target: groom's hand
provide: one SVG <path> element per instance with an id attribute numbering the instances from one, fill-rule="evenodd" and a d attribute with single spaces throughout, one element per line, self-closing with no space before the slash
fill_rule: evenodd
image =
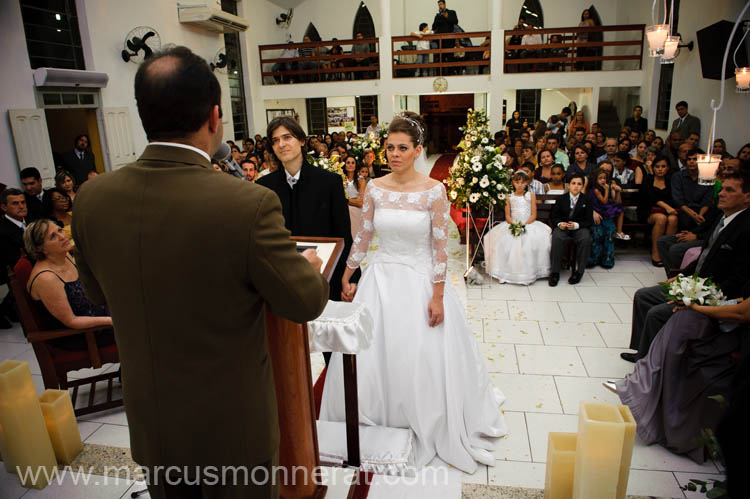
<path id="1" fill-rule="evenodd" d="M 316 250 L 312 249 L 308 249 L 303 251 L 301 255 L 309 261 L 315 270 L 319 272 L 322 266 L 322 259 L 318 257 Z"/>

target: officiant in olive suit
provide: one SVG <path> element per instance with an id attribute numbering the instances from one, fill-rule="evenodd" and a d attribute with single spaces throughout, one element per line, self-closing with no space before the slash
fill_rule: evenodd
<path id="1" fill-rule="evenodd" d="M 279 435 L 276 398 L 264 324 L 264 304 L 280 316 L 300 324 L 318 317 L 328 300 L 328 285 L 320 273 L 321 261 L 314 252 L 299 255 L 284 224 L 279 198 L 268 189 L 214 171 L 209 158 L 222 145 L 221 88 L 206 62 L 185 47 L 174 47 L 145 60 L 135 76 L 135 98 L 149 144 L 136 162 L 85 183 L 76 197 L 76 213 L 72 229 L 77 249 L 77 263 L 86 294 L 93 302 L 110 307 L 121 364 L 124 403 L 128 421 L 133 459 L 148 470 L 150 497 L 277 498 L 278 487 L 267 482 L 253 486 L 250 473 L 257 467 L 270 468 L 278 463 Z M 226 474 L 241 484 L 224 483 L 221 467 L 240 467 L 240 472 Z M 173 466 L 168 477 L 155 469 Z M 219 472 L 218 484 L 209 474 Z"/>

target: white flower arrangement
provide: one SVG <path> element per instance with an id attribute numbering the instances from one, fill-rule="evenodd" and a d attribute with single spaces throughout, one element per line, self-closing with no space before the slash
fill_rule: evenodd
<path id="1" fill-rule="evenodd" d="M 341 176 L 345 192 L 346 192 L 347 177 L 344 171 L 344 164 L 338 154 L 334 155 L 329 158 L 323 155 L 317 156 L 313 154 L 309 154 L 307 160 L 311 165 L 336 174 Z"/>
<path id="2" fill-rule="evenodd" d="M 507 195 L 511 190 L 511 171 L 505 168 L 499 148 L 494 147 L 492 137 L 489 130 L 489 121 L 484 111 L 477 111 L 469 109 L 467 116 L 467 126 L 460 129 L 464 134 L 462 139 L 457 147 L 460 151 L 456 162 L 450 170 L 450 176 L 445 181 L 450 201 L 456 206 L 460 207 L 468 203 L 479 208 L 491 208 L 498 205 L 504 205 Z"/>
<path id="3" fill-rule="evenodd" d="M 386 164 L 385 149 L 383 146 L 384 141 L 387 137 L 387 130 L 388 122 L 378 128 L 377 133 L 370 132 L 362 136 L 353 137 L 351 144 L 351 148 L 349 152 L 361 163 L 364 158 L 364 152 L 371 149 L 375 155 L 375 164 L 382 166 Z"/>
<path id="4" fill-rule="evenodd" d="M 721 304 L 726 298 L 723 293 L 709 278 L 699 277 L 698 275 L 686 276 L 679 274 L 673 281 L 660 283 L 665 295 L 669 301 L 672 301 L 679 305 L 689 306 L 692 304 L 716 306 Z"/>

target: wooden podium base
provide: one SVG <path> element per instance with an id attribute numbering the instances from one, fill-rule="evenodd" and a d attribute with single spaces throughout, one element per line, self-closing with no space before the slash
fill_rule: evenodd
<path id="1" fill-rule="evenodd" d="M 320 499 L 325 497 L 327 486 L 314 483 L 313 474 L 320 466 L 309 347 L 306 324 L 297 324 L 277 316 L 266 307 L 266 327 L 269 352 L 272 363 L 276 393 L 280 434 L 279 465 L 290 473 L 295 467 L 298 471 L 303 468 L 308 478 L 304 483 L 298 483 L 294 480 L 280 486 L 280 497 L 291 499 Z"/>

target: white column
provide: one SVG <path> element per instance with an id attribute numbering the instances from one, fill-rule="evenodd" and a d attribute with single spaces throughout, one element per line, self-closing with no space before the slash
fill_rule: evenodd
<path id="1" fill-rule="evenodd" d="M 599 102 L 600 98 L 600 86 L 594 86 L 592 94 L 591 113 L 591 123 L 599 122 L 598 111 Z"/>
<path id="2" fill-rule="evenodd" d="M 391 15 L 391 4 L 390 0 L 380 0 L 381 18 L 381 23 L 379 37 L 380 80 L 375 84 L 379 87 L 378 98 L 378 113 L 380 122 L 390 122 L 394 114 L 392 66 L 393 52 L 392 48 Z"/>
<path id="3" fill-rule="evenodd" d="M 502 129 L 504 124 L 502 120 L 502 104 L 504 89 L 503 82 L 504 34 L 502 27 L 502 0 L 492 0 L 490 5 L 491 33 L 491 53 L 490 76 L 490 90 L 488 107 L 490 111 L 490 131 L 493 133 Z"/>

